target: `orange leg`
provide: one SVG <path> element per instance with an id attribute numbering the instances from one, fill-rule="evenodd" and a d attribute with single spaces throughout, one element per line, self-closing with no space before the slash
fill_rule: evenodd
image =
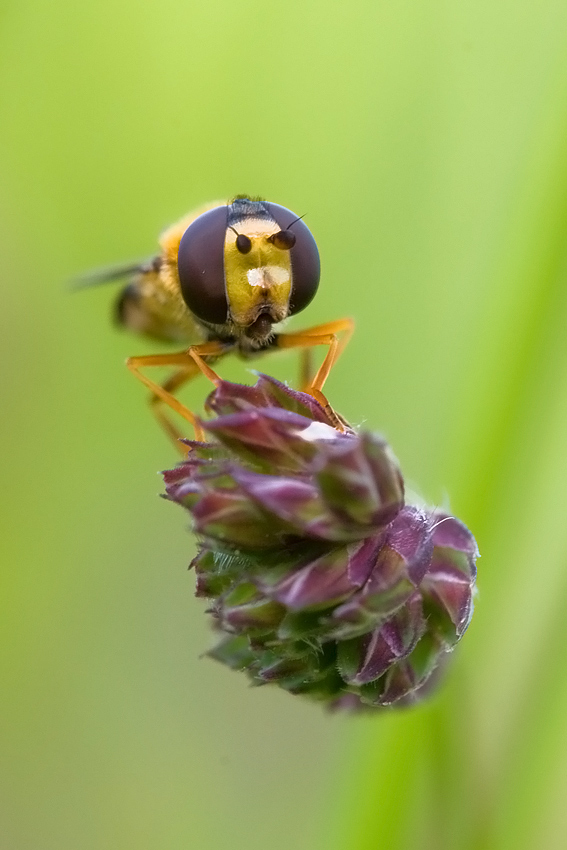
<path id="1" fill-rule="evenodd" d="M 213 384 L 218 385 L 220 378 L 208 365 L 203 358 L 210 357 L 218 357 L 227 352 L 227 346 L 217 342 L 210 342 L 190 347 L 187 351 L 171 354 L 151 355 L 128 358 L 126 365 L 135 376 L 152 391 L 150 403 L 156 417 L 168 434 L 177 444 L 180 435 L 176 428 L 163 413 L 160 407 L 163 402 L 193 426 L 196 440 L 204 441 L 205 434 L 196 416 L 173 395 L 173 391 L 200 373 L 204 374 Z M 143 374 L 139 369 L 152 366 L 176 366 L 181 367 L 171 378 L 162 385 L 156 383 Z"/>
<path id="2" fill-rule="evenodd" d="M 186 453 L 181 448 L 180 440 L 185 436 L 175 425 L 166 414 L 163 408 L 164 403 L 163 399 L 156 395 L 152 395 L 149 401 L 151 409 L 157 420 L 171 439 L 184 455 Z M 192 362 L 187 368 L 182 368 L 161 385 L 164 390 L 171 394 L 200 373 L 196 363 Z M 202 431 L 199 427 L 194 427 L 196 439 L 202 439 Z"/>
<path id="3" fill-rule="evenodd" d="M 312 381 L 314 372 L 313 365 L 312 350 L 308 348 L 304 348 L 300 353 L 299 382 L 299 387 L 301 391 L 305 391 L 305 388 L 310 386 Z"/>
<path id="4" fill-rule="evenodd" d="M 354 323 L 352 319 L 341 319 L 310 328 L 303 331 L 279 335 L 277 339 L 277 347 L 282 348 L 297 348 L 308 349 L 317 345 L 328 345 L 328 350 L 321 366 L 315 375 L 303 389 L 319 401 L 332 416 L 340 430 L 344 430 L 340 419 L 332 409 L 322 390 L 333 366 L 351 337 L 354 330 Z M 339 340 L 338 334 L 343 334 Z"/>

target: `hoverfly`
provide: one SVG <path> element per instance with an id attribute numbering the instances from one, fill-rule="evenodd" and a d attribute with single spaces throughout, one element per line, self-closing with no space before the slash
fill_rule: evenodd
<path id="1" fill-rule="evenodd" d="M 164 232 L 159 241 L 161 252 L 148 262 L 115 269 L 85 280 L 86 284 L 130 277 L 115 303 L 118 323 L 133 331 L 163 341 L 184 344 L 182 352 L 129 357 L 126 366 L 151 391 L 150 404 L 158 421 L 179 448 L 180 433 L 163 408 L 167 406 L 193 425 L 196 441 L 206 439 L 198 417 L 177 399 L 174 392 L 201 372 L 215 385 L 221 380 L 209 364 L 233 351 L 244 359 L 272 349 L 303 348 L 301 389 L 314 397 L 332 413 L 340 431 L 343 425 L 321 392 L 331 369 L 354 330 L 352 319 L 337 320 L 294 333 L 282 333 L 281 324 L 289 317 L 303 310 L 315 296 L 320 278 L 320 260 L 315 240 L 302 218 L 280 205 L 239 195 L 231 201 L 208 204 L 187 215 Z M 320 368 L 312 375 L 309 366 L 309 348 L 322 344 L 329 347 Z M 171 378 L 159 385 L 140 370 L 154 366 L 175 368 Z"/>

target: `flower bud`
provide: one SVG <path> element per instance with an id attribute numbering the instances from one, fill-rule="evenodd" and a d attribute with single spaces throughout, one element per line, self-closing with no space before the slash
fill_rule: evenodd
<path id="1" fill-rule="evenodd" d="M 426 696 L 434 685 L 447 656 L 464 633 L 472 615 L 477 549 L 473 536 L 459 520 L 444 513 L 405 505 L 403 481 L 399 466 L 386 442 L 375 434 L 336 429 L 336 421 L 311 396 L 293 391 L 269 376 L 260 376 L 253 388 L 221 381 L 206 403 L 214 418 L 201 424 L 210 437 L 210 443 L 189 442 L 190 454 L 177 468 L 164 473 L 167 497 L 189 510 L 200 545 L 193 564 L 197 577 L 197 595 L 213 600 L 210 609 L 224 638 L 208 655 L 234 669 L 244 670 L 255 685 L 274 683 L 288 691 L 322 701 L 334 709 L 367 710 L 411 704 Z"/>

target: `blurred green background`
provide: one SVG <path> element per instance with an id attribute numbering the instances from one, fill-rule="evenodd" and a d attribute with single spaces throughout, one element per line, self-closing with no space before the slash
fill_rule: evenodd
<path id="1" fill-rule="evenodd" d="M 1 511 L 3 553 L 0 846 L 9 850 L 289 850 L 459 850 L 565 848 L 567 817 L 567 7 L 563 0 L 429 0 L 257 3 L 106 0 L 84 5 L 64 0 L 6 0 L 0 9 Z M 250 690 L 243 678 L 200 656 L 212 641 L 202 604 L 193 598 L 192 544 L 184 514 L 156 497 L 162 486 L 155 473 L 177 459 L 148 413 L 143 389 L 122 366 L 126 356 L 158 349 L 109 326 L 112 287 L 71 295 L 65 281 L 85 269 L 151 255 L 161 229 L 199 203 L 243 192 L 261 195 L 306 214 L 323 256 L 320 295 L 293 328 L 352 314 L 358 331 L 327 385 L 331 401 L 347 418 L 386 433 L 412 487 L 430 502 L 451 507 L 475 532 L 482 552 L 477 611 L 440 696 L 411 712 L 361 719 L 333 716 L 271 688 Z M 286 353 L 260 365 L 280 378 L 295 379 L 296 359 Z M 209 387 L 196 381 L 186 399 L 198 409 Z M 222 372 L 231 379 L 253 380 L 237 362 Z"/>

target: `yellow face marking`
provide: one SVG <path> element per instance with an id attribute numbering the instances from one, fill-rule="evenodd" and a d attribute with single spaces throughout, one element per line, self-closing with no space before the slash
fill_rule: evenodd
<path id="1" fill-rule="evenodd" d="M 243 255 L 236 247 L 236 235 L 233 230 L 227 229 L 224 248 L 224 267 L 228 302 L 231 315 L 235 324 L 245 327 L 253 323 L 262 311 L 262 307 L 269 306 L 274 322 L 282 321 L 288 314 L 291 289 L 291 264 L 290 251 L 276 248 L 272 243 L 268 241 L 268 237 L 279 231 L 278 224 L 259 219 L 247 219 L 236 226 L 237 234 L 244 234 L 251 240 L 252 246 L 249 253 Z"/>

